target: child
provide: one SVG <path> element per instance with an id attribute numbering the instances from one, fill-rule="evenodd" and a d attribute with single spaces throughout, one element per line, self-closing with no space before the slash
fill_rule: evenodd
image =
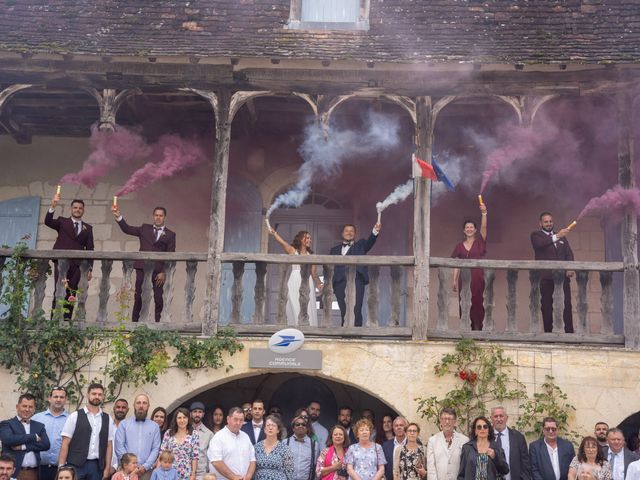
<path id="1" fill-rule="evenodd" d="M 121 458 L 120 465 L 120 469 L 112 476 L 112 480 L 138 480 L 138 475 L 134 472 L 138 469 L 137 459 L 137 455 L 130 453 L 125 453 Z"/>
<path id="2" fill-rule="evenodd" d="M 168 450 L 163 450 L 160 454 L 158 458 L 158 467 L 154 469 L 151 476 L 151 480 L 178 480 L 178 474 L 177 470 L 173 466 L 174 456 L 172 452 Z"/>

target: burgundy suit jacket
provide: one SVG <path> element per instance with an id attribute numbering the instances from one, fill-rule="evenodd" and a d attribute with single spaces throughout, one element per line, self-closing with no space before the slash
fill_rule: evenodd
<path id="1" fill-rule="evenodd" d="M 567 237 L 562 238 L 556 242 L 555 247 L 551 236 L 540 230 L 531 233 L 531 241 L 534 252 L 534 256 L 535 260 L 557 261 L 574 261 L 574 256 L 568 241 Z M 543 271 L 541 277 L 541 278 L 548 279 L 553 277 L 551 271 Z"/>
<path id="2" fill-rule="evenodd" d="M 54 212 L 47 211 L 44 221 L 45 225 L 57 231 L 58 235 L 53 247 L 53 249 L 70 250 L 94 250 L 94 243 L 92 226 L 82 220 L 82 229 L 79 235 L 76 236 L 72 218 L 63 217 L 53 218 Z M 80 261 L 72 261 L 72 265 L 79 265 Z"/>
<path id="3" fill-rule="evenodd" d="M 176 233 L 165 227 L 163 232 L 158 241 L 155 241 L 155 234 L 153 225 L 149 224 L 143 224 L 136 227 L 128 225 L 123 218 L 117 222 L 123 232 L 130 235 L 139 237 L 140 245 L 139 251 L 142 252 L 148 251 L 153 252 L 175 252 L 176 244 Z M 155 262 L 154 269 L 154 273 L 158 273 L 164 271 L 164 262 Z M 144 269 L 144 261 L 136 261 L 133 268 L 140 269 Z"/>

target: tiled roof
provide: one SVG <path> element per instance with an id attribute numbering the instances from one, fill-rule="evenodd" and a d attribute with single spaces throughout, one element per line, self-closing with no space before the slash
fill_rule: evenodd
<path id="1" fill-rule="evenodd" d="M 155 0 L 0 0 L 0 50 L 27 51 L 45 51 L 110 55 L 197 55 L 219 57 L 307 58 L 324 60 L 351 59 L 361 61 L 392 62 L 463 61 L 511 63 L 588 62 L 609 62 L 624 63 L 640 61 L 640 5 L 638 0 L 485 0 L 370 0 L 370 29 L 366 31 L 313 31 L 287 29 L 291 0 L 201 0 L 179 1 Z"/>

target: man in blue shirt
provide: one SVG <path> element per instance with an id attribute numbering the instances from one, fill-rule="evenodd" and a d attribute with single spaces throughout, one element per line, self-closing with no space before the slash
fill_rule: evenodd
<path id="1" fill-rule="evenodd" d="M 39 480 L 54 480 L 56 476 L 58 465 L 58 459 L 62 442 L 62 438 L 61 433 L 69 414 L 65 409 L 66 399 L 66 390 L 61 386 L 56 386 L 51 389 L 48 399 L 49 407 L 46 411 L 36 413 L 32 419 L 45 425 L 46 430 L 50 440 L 50 449 L 40 453 L 41 457 L 41 463 L 39 469 Z"/>
<path id="2" fill-rule="evenodd" d="M 136 455 L 138 459 L 138 468 L 136 472 L 140 480 L 149 480 L 151 476 L 154 465 L 158 456 L 161 443 L 159 426 L 151 420 L 147 419 L 148 412 L 150 404 L 149 397 L 144 394 L 139 394 L 134 401 L 134 417 L 123 420 L 120 424 L 116 432 L 115 439 L 115 450 L 118 462 L 125 453 L 132 453 Z"/>

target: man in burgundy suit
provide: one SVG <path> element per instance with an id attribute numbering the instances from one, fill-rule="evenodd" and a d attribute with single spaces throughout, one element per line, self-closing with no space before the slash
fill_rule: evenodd
<path id="1" fill-rule="evenodd" d="M 58 235 L 53 247 L 56 250 L 94 250 L 94 243 L 92 226 L 82 220 L 85 208 L 84 200 L 74 199 L 71 203 L 71 217 L 59 217 L 54 219 L 53 215 L 60 200 L 60 194 L 56 193 L 53 198 L 51 204 L 44 221 L 45 225 L 57 231 Z M 66 298 L 76 295 L 80 278 L 80 260 L 72 260 L 66 275 Z M 65 309 L 64 319 L 70 319 L 73 311 L 73 305 L 69 304 Z M 54 261 L 54 278 L 57 286 L 59 274 L 57 261 Z M 89 281 L 91 278 L 91 268 L 88 273 Z M 55 308 L 55 297 L 52 307 Z"/>
<path id="2" fill-rule="evenodd" d="M 140 242 L 139 251 L 160 252 L 175 252 L 176 244 L 176 234 L 165 226 L 166 212 L 165 207 L 155 207 L 153 213 L 153 224 L 143 224 L 137 227 L 128 225 L 121 214 L 118 206 L 113 206 L 112 211 L 118 224 L 124 233 L 138 237 Z M 155 321 L 159 323 L 163 307 L 163 287 L 166 277 L 164 270 L 164 262 L 158 260 L 154 265 L 152 279 L 155 307 Z M 141 295 L 144 278 L 144 261 L 135 261 L 134 266 L 136 273 L 135 296 L 132 317 L 132 322 L 138 322 L 142 305 Z"/>
<path id="3" fill-rule="evenodd" d="M 566 235 L 571 231 L 565 228 L 555 232 L 552 214 L 544 211 L 539 218 L 539 224 L 542 229 L 531 233 L 531 240 L 536 260 L 573 261 L 574 257 Z M 553 298 L 554 286 L 553 275 L 551 271 L 542 271 L 540 283 L 541 303 L 541 310 L 543 319 L 544 331 L 551 332 L 553 327 Z M 566 272 L 563 285 L 564 297 L 564 309 L 563 316 L 565 333 L 573 333 L 572 308 L 571 298 L 570 279 L 572 272 Z"/>

